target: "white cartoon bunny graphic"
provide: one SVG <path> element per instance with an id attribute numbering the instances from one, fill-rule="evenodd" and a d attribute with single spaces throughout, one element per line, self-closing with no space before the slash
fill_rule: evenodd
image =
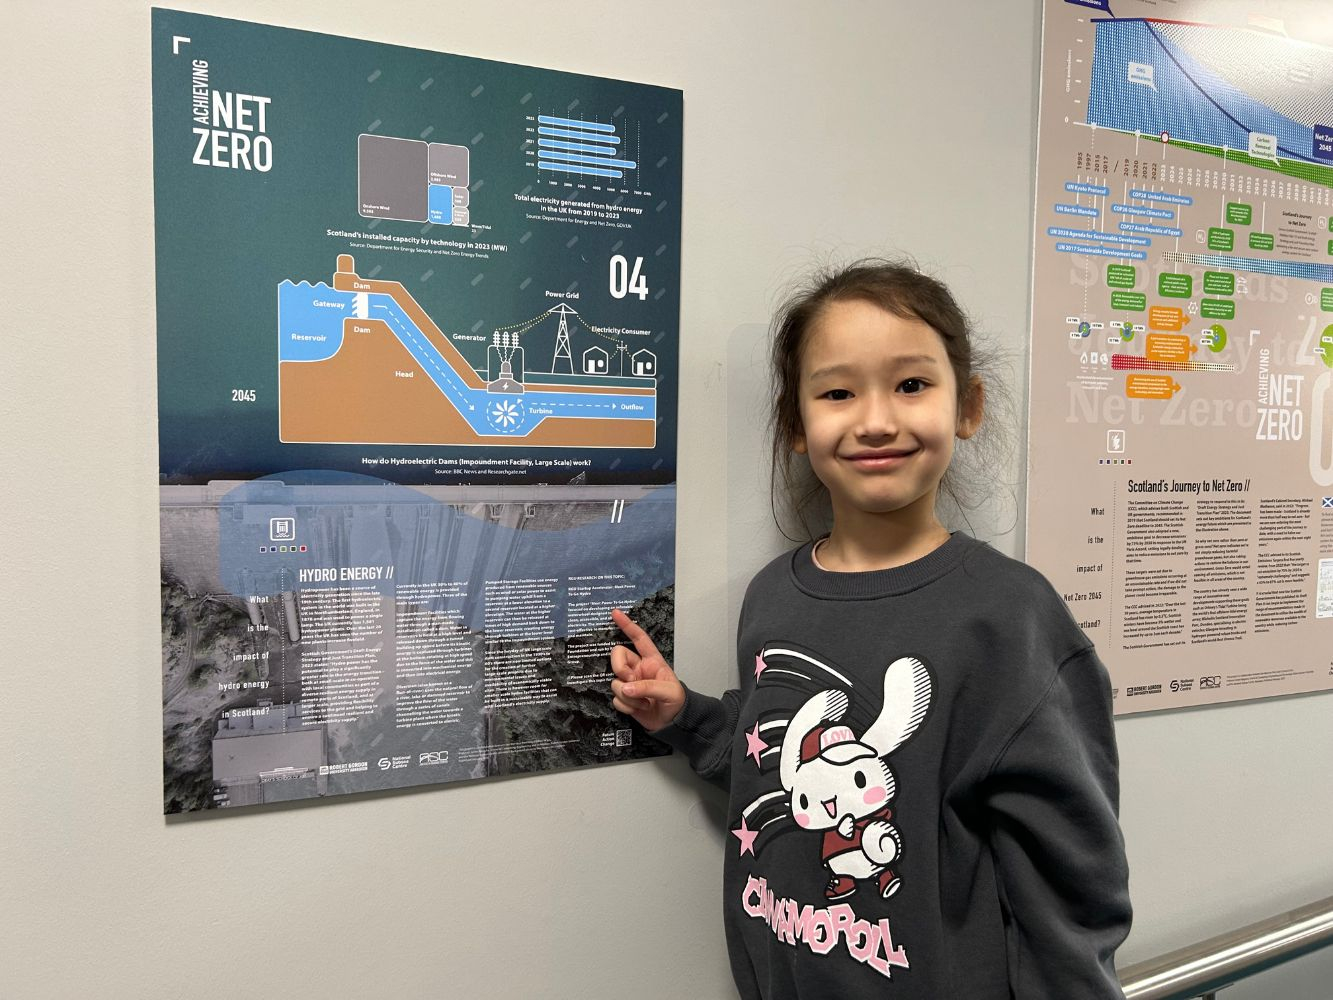
<path id="1" fill-rule="evenodd" d="M 792 718 L 781 746 L 780 775 L 783 787 L 790 793 L 791 814 L 798 827 L 823 832 L 822 859 L 831 876 L 824 895 L 831 901 L 846 898 L 857 890 L 857 881 L 877 878 L 878 893 L 886 899 L 900 889 L 901 881 L 890 866 L 902 853 L 901 837 L 891 822 L 890 802 L 896 793 L 896 780 L 885 758 L 904 744 L 919 728 L 929 709 L 933 686 L 930 672 L 923 662 L 910 656 L 895 660 L 884 672 L 883 710 L 858 739 L 849 726 L 836 724 L 848 713 L 849 697 L 844 691 L 824 690 L 805 701 Z"/>

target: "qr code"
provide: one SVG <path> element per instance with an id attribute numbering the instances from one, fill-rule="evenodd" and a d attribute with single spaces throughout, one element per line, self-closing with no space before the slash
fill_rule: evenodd
<path id="1" fill-rule="evenodd" d="M 632 745 L 632 730 L 628 729 L 618 729 L 615 734 L 615 745 L 618 747 L 627 747 Z"/>

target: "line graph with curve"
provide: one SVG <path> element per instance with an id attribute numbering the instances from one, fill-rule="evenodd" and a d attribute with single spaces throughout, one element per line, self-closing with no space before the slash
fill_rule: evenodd
<path id="1" fill-rule="evenodd" d="M 1094 18 L 1095 42 L 1087 112 L 1088 124 L 1205 146 L 1218 153 L 1274 161 L 1284 159 L 1333 168 L 1333 51 L 1254 28 L 1149 18 Z"/>

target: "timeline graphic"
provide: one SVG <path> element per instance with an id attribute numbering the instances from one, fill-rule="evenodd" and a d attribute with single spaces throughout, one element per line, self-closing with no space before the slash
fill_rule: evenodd
<path id="1" fill-rule="evenodd" d="M 1276 163 L 1280 158 L 1333 167 L 1333 103 L 1329 99 L 1327 68 L 1309 48 L 1270 33 L 1226 25 L 1193 23 L 1155 18 L 1096 18 L 1091 86 L 1088 101 L 1088 121 L 1099 126 L 1194 144 L 1212 155 L 1235 155 Z"/>

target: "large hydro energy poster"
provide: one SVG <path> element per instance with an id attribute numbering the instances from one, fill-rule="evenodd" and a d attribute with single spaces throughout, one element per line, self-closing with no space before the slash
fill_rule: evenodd
<path id="1" fill-rule="evenodd" d="M 668 752 L 611 708 L 609 609 L 622 606 L 669 647 L 673 615 L 682 94 L 675 90 L 160 9 L 152 12 L 153 114 L 159 398 L 164 810 L 201 810 L 624 760 Z"/>
<path id="2" fill-rule="evenodd" d="M 1044 17 L 1035 229 L 1027 543 L 1029 559 L 1050 577 L 1109 665 L 1121 714 L 1327 689 L 1333 684 L 1333 54 L 1333 11 L 1326 2 L 1234 3 L 1199 0 L 1046 0 Z"/>

